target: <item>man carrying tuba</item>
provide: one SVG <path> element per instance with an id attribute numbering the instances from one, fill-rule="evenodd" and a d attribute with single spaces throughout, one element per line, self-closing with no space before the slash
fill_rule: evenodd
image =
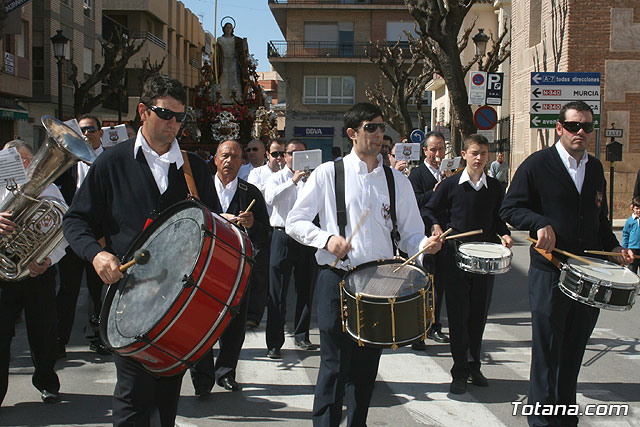
<path id="1" fill-rule="evenodd" d="M 60 386 L 59 380 L 54 368 L 56 357 L 56 336 L 55 281 L 55 265 L 64 254 L 67 243 L 63 240 L 48 257 L 39 263 L 35 259 L 28 264 L 29 276 L 23 280 L 11 282 L 0 281 L 0 405 L 7 393 L 11 341 L 15 333 L 15 321 L 20 311 L 24 308 L 26 325 L 31 354 L 35 370 L 32 377 L 33 384 L 40 392 L 44 403 L 59 403 L 58 393 Z M 26 168 L 33 158 L 34 154 L 30 145 L 20 140 L 12 140 L 5 145 L 3 149 L 16 148 Z M 13 212 L 0 212 L 0 236 L 7 236 L 14 232 L 19 226 L 11 220 Z M 63 196 L 54 184 L 49 184 L 40 195 L 40 197 L 48 196 L 64 201 Z M 10 194 L 3 185 L 0 189 L 0 202 Z"/>

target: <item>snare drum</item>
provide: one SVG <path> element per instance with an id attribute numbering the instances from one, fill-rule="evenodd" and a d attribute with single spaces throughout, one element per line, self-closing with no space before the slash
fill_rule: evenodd
<path id="1" fill-rule="evenodd" d="M 456 262 L 458 267 L 467 272 L 482 274 L 499 274 L 506 273 L 510 269 L 512 257 L 512 253 L 510 249 L 505 247 L 500 244 L 484 242 L 473 242 L 471 243 L 464 243 L 459 246 L 456 253 Z"/>
<path id="2" fill-rule="evenodd" d="M 611 262 L 595 258 L 585 257 L 591 262 L 590 264 L 574 259 L 570 259 L 563 265 L 559 280 L 559 288 L 569 297 L 584 304 L 594 307 L 618 311 L 630 310 L 635 302 L 636 295 L 640 288 L 640 278 L 628 269 Z"/>
<path id="3" fill-rule="evenodd" d="M 392 272 L 404 262 L 398 259 L 370 262 L 358 266 L 348 272 L 340 285 L 340 301 L 342 308 L 342 316 L 343 330 L 361 346 L 368 346 L 382 348 L 394 348 L 410 344 L 419 339 L 424 339 L 434 317 L 434 304 L 433 291 L 430 278 L 421 267 L 411 264 L 403 267 L 397 272 Z"/>
<path id="4" fill-rule="evenodd" d="M 147 264 L 131 266 L 118 283 L 110 286 L 102 309 L 100 331 L 104 342 L 116 353 L 134 359 L 150 372 L 161 377 L 178 374 L 194 363 L 212 347 L 236 312 L 246 288 L 251 268 L 252 246 L 247 236 L 237 227 L 211 212 L 199 202 L 188 200 L 174 205 L 165 211 L 144 230 L 131 247 L 123 260 L 128 260 L 137 249 L 146 248 L 152 254 Z"/>

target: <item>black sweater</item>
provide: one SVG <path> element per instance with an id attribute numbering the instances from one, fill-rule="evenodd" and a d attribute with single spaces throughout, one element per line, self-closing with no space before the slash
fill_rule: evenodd
<path id="1" fill-rule="evenodd" d="M 63 225 L 64 236 L 74 251 L 82 258 L 91 262 L 97 253 L 103 250 L 97 241 L 100 236 L 104 235 L 108 251 L 120 258 L 125 254 L 127 249 L 144 227 L 147 219 L 153 219 L 161 212 L 173 204 L 186 199 L 189 194 L 182 168 L 178 170 L 175 163 L 170 165 L 168 180 L 169 184 L 167 189 L 161 196 L 141 148 L 134 159 L 133 154 L 134 140 L 128 140 L 101 154 L 90 169 L 87 176 L 75 195 L 71 207 L 64 216 Z M 189 153 L 189 159 L 200 200 L 215 213 L 220 213 L 221 209 L 212 178 L 204 161 L 194 154 Z"/>
<path id="2" fill-rule="evenodd" d="M 259 189 L 255 186 L 239 178 L 238 181 L 238 187 L 228 207 L 227 212 L 234 215 L 238 215 L 242 211 L 246 210 L 251 201 L 255 199 L 255 204 L 251 211 L 254 217 L 254 225 L 246 231 L 253 245 L 256 250 L 260 250 L 265 248 L 270 227 L 269 218 L 264 199 Z"/>
<path id="3" fill-rule="evenodd" d="M 556 247 L 575 254 L 583 254 L 585 249 L 602 250 L 610 250 L 619 245 L 607 218 L 606 183 L 601 162 L 590 154 L 586 166 L 585 177 L 581 193 L 579 194 L 555 146 L 531 154 L 520 166 L 516 172 L 500 212 L 501 217 L 516 228 L 529 231 L 531 237 L 537 238 L 537 230 L 549 225 L 553 227 L 556 237 Z M 531 248 L 531 263 L 538 268 L 553 271 L 556 267 Z M 556 256 L 564 261 L 566 257 Z"/>
<path id="4" fill-rule="evenodd" d="M 431 235 L 431 221 L 426 211 L 427 210 L 426 206 L 434 193 L 433 189 L 437 183 L 436 179 L 427 167 L 423 161 L 420 165 L 412 170 L 409 176 L 409 181 L 411 182 L 425 227 L 425 235 Z"/>
<path id="5" fill-rule="evenodd" d="M 509 234 L 508 228 L 503 220 L 499 217 L 498 212 L 503 200 L 503 188 L 499 182 L 493 178 L 487 177 L 488 188 L 484 186 L 477 191 L 467 182 L 459 185 L 460 173 L 459 173 L 445 179 L 440 183 L 427 204 L 425 212 L 434 224 L 439 224 L 444 231 L 449 228 L 453 228 L 452 234 L 460 233 L 480 229 L 484 230 L 482 234 L 460 239 L 464 241 L 500 242 L 497 234 L 504 235 Z"/>

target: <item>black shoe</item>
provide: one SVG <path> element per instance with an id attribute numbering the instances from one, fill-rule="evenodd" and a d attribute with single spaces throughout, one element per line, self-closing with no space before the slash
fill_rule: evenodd
<path id="1" fill-rule="evenodd" d="M 218 380 L 218 385 L 223 387 L 227 390 L 232 391 L 237 391 L 241 390 L 241 386 L 232 378 L 229 376 L 225 376 Z"/>
<path id="2" fill-rule="evenodd" d="M 56 360 L 61 359 L 65 359 L 67 356 L 66 350 L 65 346 L 59 338 L 57 341 Z"/>
<path id="3" fill-rule="evenodd" d="M 423 351 L 427 349 L 427 347 L 426 343 L 422 340 L 418 341 L 417 341 L 410 345 L 413 350 L 422 351 Z"/>
<path id="4" fill-rule="evenodd" d="M 455 394 L 463 394 L 466 392 L 467 382 L 462 378 L 454 378 L 450 385 L 450 393 Z"/>
<path id="5" fill-rule="evenodd" d="M 427 334 L 427 338 L 428 338 L 439 343 L 448 343 L 450 338 L 439 330 L 430 330 Z"/>
<path id="6" fill-rule="evenodd" d="M 251 329 L 256 328 L 259 326 L 258 322 L 257 322 L 253 320 L 247 320 L 246 323 L 246 327 Z"/>
<path id="7" fill-rule="evenodd" d="M 295 339 L 295 345 L 301 349 L 302 350 L 311 350 L 315 348 L 315 345 L 311 343 L 308 339 L 300 340 Z"/>
<path id="8" fill-rule="evenodd" d="M 46 390 L 42 390 L 41 393 L 41 398 L 44 403 L 51 404 L 59 403 L 60 402 L 60 398 L 58 394 L 58 393 L 51 392 Z"/>
<path id="9" fill-rule="evenodd" d="M 110 355 L 111 351 L 105 346 L 102 343 L 98 342 L 91 342 L 89 346 L 90 350 L 97 353 L 101 355 Z"/>
<path id="10" fill-rule="evenodd" d="M 204 397 L 209 395 L 211 391 L 211 387 L 202 386 L 198 386 L 196 387 L 195 388 L 195 395 L 199 397 Z"/>
<path id="11" fill-rule="evenodd" d="M 282 358 L 281 354 L 280 349 L 273 348 L 268 350 L 267 357 L 271 359 L 280 359 Z"/>
<path id="12" fill-rule="evenodd" d="M 489 384 L 487 379 L 479 370 L 477 371 L 471 371 L 469 377 L 469 381 L 474 385 L 481 387 L 487 387 Z"/>

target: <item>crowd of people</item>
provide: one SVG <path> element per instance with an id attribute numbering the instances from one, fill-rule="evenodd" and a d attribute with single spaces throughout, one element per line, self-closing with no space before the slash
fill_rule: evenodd
<path id="1" fill-rule="evenodd" d="M 494 275 L 461 271 L 455 264 L 457 245 L 469 241 L 498 243 L 508 248 L 513 245 L 507 223 L 538 239 L 532 249 L 529 277 L 533 332 L 529 403 L 575 404 L 577 377 L 585 347 L 599 314 L 597 309 L 568 298 L 557 289 L 559 271 L 535 249 L 549 252 L 557 246 L 580 253 L 586 248 L 619 252 L 625 263 L 633 262 L 633 252 L 619 245 L 607 220 L 605 181 L 600 161 L 585 152 L 593 127 L 593 112 L 582 102 L 567 103 L 557 120 L 558 143 L 529 157 L 518 169 L 505 196 L 508 172 L 501 153 L 486 174 L 490 143 L 481 135 L 466 136 L 461 154 L 467 165 L 453 175 L 439 170 L 445 154 L 445 139 L 438 131 L 427 134 L 423 145 L 424 161 L 409 171 L 406 161 L 396 161 L 393 141 L 387 136 L 381 110 L 370 103 L 357 103 L 344 114 L 344 128 L 353 148 L 346 156 L 339 150 L 333 152 L 334 161 L 325 162 L 312 172 L 293 169 L 294 152 L 307 150 L 303 140 L 254 140 L 245 145 L 233 140 L 221 142 L 213 155 L 182 152 L 176 139 L 184 116 L 186 95 L 181 83 L 161 75 L 146 80 L 138 109 L 143 125 L 126 141 L 104 151 L 100 143 L 100 119 L 88 114 L 77 119 L 84 136 L 98 157 L 91 167 L 79 162 L 41 194 L 64 199 L 70 206 L 63 223 L 65 241 L 42 262 L 29 265 L 30 277 L 19 283 L 0 284 L 0 403 L 7 392 L 10 346 L 18 314 L 23 308 L 34 368 L 33 383 L 46 403 L 59 402 L 60 382 L 54 368 L 56 358 L 65 358 L 83 274 L 89 290 L 90 304 L 85 330 L 90 350 L 103 354 L 112 352 L 98 330 L 106 285 L 117 284 L 122 277 L 121 260 L 140 232 L 165 209 L 195 194 L 204 206 L 244 230 L 253 244 L 253 264 L 247 292 L 221 339 L 217 356 L 211 348 L 190 370 L 196 396 L 207 396 L 215 384 L 233 392 L 241 389 L 235 374 L 246 331 L 265 323 L 265 356 L 281 360 L 286 328 L 287 295 L 292 281 L 296 296 L 292 331 L 297 349 L 321 353 L 311 417 L 315 426 L 338 426 L 346 402 L 348 426 L 365 426 L 382 348 L 360 345 L 343 331 L 340 283 L 351 268 L 365 263 L 421 253 L 417 260 L 434 278 L 436 316 L 425 338 L 450 345 L 452 359 L 450 393 L 465 394 L 468 384 L 486 388 L 490 382 L 481 372 L 482 338 L 491 300 Z M 156 376 L 128 356 L 114 353 L 117 379 L 113 397 L 113 425 L 174 425 L 183 375 Z M 530 425 L 577 425 L 577 417 L 531 416 Z M 0 212 L 0 235 L 10 235 L 17 227 L 11 212 Z M 13 141 L 4 147 L 17 149 L 26 167 L 34 155 L 28 143 Z M 442 239 L 449 228 L 454 234 L 481 229 L 481 234 L 459 240 Z M 312 343 L 309 335 L 312 313 L 316 309 L 320 343 Z M 443 304 L 447 307 L 449 334 L 444 333 L 440 316 Z M 640 200 L 634 199 L 634 216 L 628 227 L 638 227 Z M 625 237 L 624 246 L 639 246 L 640 236 Z M 415 351 L 426 349 L 422 338 L 411 344 Z"/>

